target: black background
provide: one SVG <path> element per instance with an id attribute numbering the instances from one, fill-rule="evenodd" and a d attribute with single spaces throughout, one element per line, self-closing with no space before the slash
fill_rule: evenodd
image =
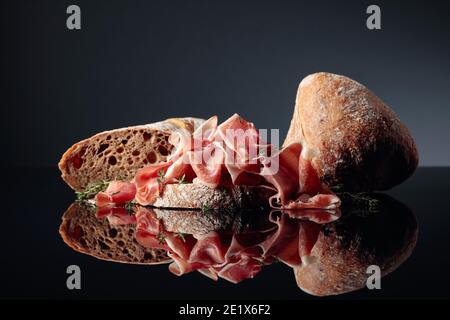
<path id="1" fill-rule="evenodd" d="M 20 1 L 1 1 L 1 130 L 3 179 L 1 190 L 3 201 L 0 265 L 1 275 L 0 298 L 233 298 L 307 299 L 312 297 L 298 290 L 290 269 L 281 265 L 267 266 L 255 280 L 235 285 L 222 281 L 217 284 L 197 273 L 177 279 L 167 271 L 167 266 L 143 267 L 106 263 L 74 252 L 63 243 L 57 232 L 61 215 L 74 199 L 72 191 L 59 179 L 56 165 L 62 153 L 73 143 L 102 130 L 157 121 L 168 117 L 189 116 L 208 117 L 217 113 L 222 120 L 236 112 L 262 128 L 279 128 L 283 137 L 289 125 L 298 84 L 307 73 L 326 71 L 347 75 L 365 84 L 390 105 L 412 132 L 420 149 L 421 165 L 441 166 L 450 164 L 450 150 L 448 146 L 450 111 L 450 43 L 450 3 L 446 1 L 376 1 L 382 11 L 382 31 L 369 31 L 366 27 L 366 8 L 373 1 L 174 1 Z M 416 175 L 391 193 L 415 212 L 420 224 L 418 245 L 411 258 L 396 272 L 382 280 L 382 291 L 363 290 L 336 298 L 448 298 L 450 261 L 448 255 L 449 232 L 448 195 L 450 175 L 448 169 L 421 169 Z M 70 264 L 79 264 L 83 274 L 83 290 L 67 291 L 65 268 Z M 66 28 L 66 7 L 71 4 L 80 5 L 82 13 L 82 30 L 72 32 Z"/>
<path id="2" fill-rule="evenodd" d="M 1 61 L 2 93 L 1 130 L 2 148 L 9 154 L 0 160 L 3 166 L 55 166 L 61 154 L 73 143 L 102 130 L 157 121 L 170 117 L 188 116 L 209 117 L 217 113 L 222 121 L 235 112 L 254 122 L 258 128 L 280 128 L 282 138 L 287 130 L 292 113 L 298 83 L 309 73 L 327 71 L 349 76 L 365 84 L 390 105 L 411 130 L 419 146 L 422 165 L 450 165 L 450 151 L 445 141 L 450 135 L 450 89 L 450 19 L 450 3 L 446 1 L 376 1 L 382 11 L 382 30 L 371 31 L 366 28 L 366 8 L 373 1 L 277 1 L 235 0 L 185 1 L 169 0 L 147 1 L 20 1 L 2 1 L 0 13 L 2 41 Z M 82 30 L 74 31 L 66 29 L 66 9 L 69 4 L 78 4 L 81 9 Z"/>

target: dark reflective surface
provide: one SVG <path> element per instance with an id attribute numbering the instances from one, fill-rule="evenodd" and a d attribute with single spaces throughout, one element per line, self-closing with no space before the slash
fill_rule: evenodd
<path id="1" fill-rule="evenodd" d="M 262 269 L 276 262 L 281 262 L 293 269 L 311 264 L 319 258 L 311 255 L 311 251 L 319 237 L 323 225 L 338 220 L 340 213 L 326 210 L 304 210 L 294 218 L 290 218 L 288 214 L 278 211 L 241 212 L 168 210 L 137 206 L 132 208 L 112 207 L 92 208 L 88 203 L 76 202 L 65 212 L 60 230 L 65 242 L 77 251 L 89 254 L 100 259 L 121 262 L 152 264 L 169 260 L 168 270 L 174 275 L 181 276 L 197 271 L 213 280 L 223 279 L 236 284 L 253 278 L 260 273 Z M 168 259 L 164 259 L 159 251 L 163 251 Z"/>
<path id="2" fill-rule="evenodd" d="M 258 298 L 281 299 L 310 299 L 314 297 L 303 292 L 298 288 L 296 280 L 308 291 L 306 280 L 297 272 L 297 279 L 291 269 L 282 263 L 277 263 L 267 266 L 251 280 L 244 281 L 236 285 L 226 281 L 213 281 L 201 274 L 194 272 L 181 277 L 174 276 L 167 269 L 167 264 L 153 266 L 120 264 L 99 260 L 72 250 L 62 241 L 58 231 L 62 213 L 73 200 L 73 193 L 59 180 L 57 169 L 44 169 L 26 170 L 6 171 L 6 184 L 2 186 L 4 198 L 4 227 L 1 235 L 4 245 L 1 257 L 1 269 L 3 276 L 0 292 L 1 297 L 72 298 L 98 298 L 102 297 L 139 298 Z M 450 237 L 449 232 L 450 220 L 446 201 L 450 183 L 450 170 L 446 168 L 421 168 L 413 178 L 388 193 L 402 203 L 393 200 L 390 205 L 391 211 L 383 211 L 383 215 L 346 215 L 336 222 L 331 224 L 329 230 L 319 234 L 318 243 L 335 234 L 343 246 L 354 244 L 355 251 L 353 266 L 357 266 L 362 251 L 370 252 L 375 262 L 385 265 L 385 271 L 399 268 L 382 279 L 382 290 L 362 289 L 351 293 L 325 298 L 326 299 L 367 298 L 448 297 L 447 287 L 450 283 L 446 275 L 450 266 L 450 259 L 446 253 Z M 72 264 L 79 265 L 82 271 L 82 291 L 69 291 L 66 287 L 66 267 Z M 336 250 L 328 252 L 316 252 L 312 254 L 322 254 L 322 261 L 337 261 L 346 250 Z M 417 243 L 412 255 L 402 264 L 404 258 L 408 256 L 415 241 L 415 221 L 410 211 L 415 213 L 420 226 Z M 330 264 L 316 270 L 326 270 Z"/>

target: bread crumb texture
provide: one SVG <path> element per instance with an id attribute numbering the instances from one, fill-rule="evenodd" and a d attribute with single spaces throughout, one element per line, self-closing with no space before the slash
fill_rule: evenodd
<path id="1" fill-rule="evenodd" d="M 170 133 L 145 128 L 125 129 L 115 132 L 108 132 L 99 134 L 90 139 L 79 143 L 71 153 L 66 162 L 66 174 L 70 176 L 72 181 L 76 181 L 75 189 L 84 189 L 90 182 L 95 181 L 120 179 L 131 180 L 134 176 L 137 170 L 149 164 L 155 164 L 166 160 L 173 147 L 168 141 Z"/>

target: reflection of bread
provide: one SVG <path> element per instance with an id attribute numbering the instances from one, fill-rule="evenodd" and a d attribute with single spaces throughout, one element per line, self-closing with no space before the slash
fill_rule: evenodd
<path id="1" fill-rule="evenodd" d="M 365 216 L 343 212 L 343 217 L 336 222 L 324 226 L 310 255 L 318 257 L 318 262 L 296 268 L 295 273 L 298 286 L 307 293 L 319 296 L 336 295 L 356 290 L 365 287 L 368 276 L 367 269 L 369 265 L 379 265 L 383 276 L 394 270 L 408 258 L 416 244 L 418 232 L 418 226 L 414 216 L 408 208 L 386 195 L 378 194 L 374 196 L 380 200 L 382 210 L 378 213 L 372 213 Z"/>
<path id="2" fill-rule="evenodd" d="M 90 255 L 100 259 L 123 263 L 138 264 L 153 264 L 166 263 L 172 261 L 167 256 L 165 250 L 155 249 L 147 249 L 137 243 L 135 239 L 135 225 L 111 226 L 106 218 L 100 219 L 96 218 L 94 210 L 77 202 L 71 205 L 64 214 L 62 223 L 60 227 L 60 233 L 64 241 L 76 251 Z"/>
<path id="3" fill-rule="evenodd" d="M 209 211 L 193 210 L 161 209 L 154 208 L 153 210 L 156 215 L 163 223 L 166 230 L 172 232 L 178 232 L 197 235 L 206 234 L 213 231 L 231 231 L 235 233 L 240 233 L 250 229 L 254 229 L 267 223 L 267 216 L 266 212 L 260 210 L 256 211 L 250 210 L 233 211 L 227 210 L 207 210 Z"/>
<path id="4" fill-rule="evenodd" d="M 308 76 L 300 84 L 297 95 L 295 110 L 288 134 L 284 145 L 300 141 L 307 145 L 313 157 L 312 162 L 323 182 L 330 186 L 343 185 L 347 191 L 360 191 L 383 190 L 388 189 L 402 182 L 412 174 L 418 163 L 418 154 L 414 141 L 406 127 L 402 124 L 393 111 L 374 94 L 364 86 L 346 77 L 327 73 L 317 73 Z"/>
<path id="5" fill-rule="evenodd" d="M 218 209 L 232 212 L 243 209 L 258 209 L 267 204 L 268 197 L 274 192 L 266 188 L 245 186 L 220 187 L 214 188 L 198 183 L 190 183 L 188 184 L 169 184 L 165 185 L 163 194 L 157 199 L 153 205 L 160 208 L 174 208 L 197 209 Z"/>
<path id="6" fill-rule="evenodd" d="M 89 183 L 93 183 L 103 180 L 110 181 L 119 177 L 130 181 L 134 176 L 137 170 L 148 164 L 153 164 L 165 161 L 171 151 L 172 147 L 168 142 L 168 138 L 173 131 L 184 129 L 191 132 L 203 122 L 203 120 L 194 118 L 179 118 L 177 119 L 170 119 L 157 123 L 125 128 L 102 132 L 75 144 L 65 152 L 59 163 L 59 167 L 62 173 L 62 178 L 74 189 L 78 191 L 83 190 Z"/>

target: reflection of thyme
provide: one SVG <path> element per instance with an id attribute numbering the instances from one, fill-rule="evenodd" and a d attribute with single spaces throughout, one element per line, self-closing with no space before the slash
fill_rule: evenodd
<path id="1" fill-rule="evenodd" d="M 86 200 L 93 198 L 94 196 L 100 192 L 105 191 L 109 184 L 110 183 L 104 180 L 94 183 L 92 183 L 87 186 L 84 191 L 79 191 L 75 192 L 77 200 L 83 201 Z"/>
<path id="2" fill-rule="evenodd" d="M 210 208 L 208 205 L 204 204 L 201 208 L 202 212 L 207 212 L 211 209 Z"/>
<path id="3" fill-rule="evenodd" d="M 375 212 L 379 211 L 380 207 L 380 201 L 372 196 L 368 193 L 360 192 L 362 193 L 352 193 L 344 191 L 344 185 L 339 185 L 331 188 L 332 191 L 336 193 L 341 198 L 343 203 L 354 209 L 370 212 Z"/>
<path id="4" fill-rule="evenodd" d="M 95 209 L 96 207 L 96 205 L 94 201 L 92 200 L 79 200 L 79 202 L 78 202 L 81 207 L 86 208 L 90 210 Z"/>
<path id="5" fill-rule="evenodd" d="M 165 241 L 165 237 L 163 233 L 161 232 L 160 231 L 157 235 L 157 239 L 159 244 L 163 244 Z"/>
<path id="6" fill-rule="evenodd" d="M 134 211 L 135 205 L 136 207 L 136 203 L 133 199 L 132 201 L 130 201 L 125 204 L 125 208 L 128 213 L 133 213 Z"/>

